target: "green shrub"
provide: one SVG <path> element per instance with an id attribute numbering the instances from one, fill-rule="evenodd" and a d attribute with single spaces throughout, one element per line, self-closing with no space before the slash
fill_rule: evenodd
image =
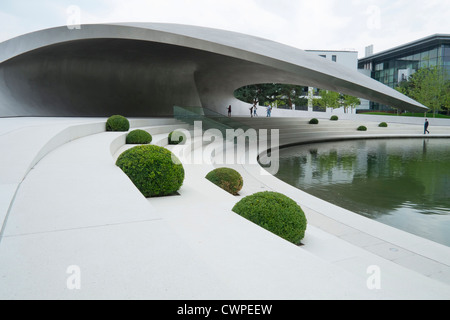
<path id="1" fill-rule="evenodd" d="M 242 189 L 243 185 L 243 179 L 241 175 L 236 170 L 229 168 L 219 168 L 210 172 L 206 175 L 206 179 L 207 179 L 216 185 L 233 195 L 237 195 L 240 190 Z"/>
<path id="2" fill-rule="evenodd" d="M 385 122 L 381 122 L 379 125 L 379 127 L 388 127 L 388 124 Z"/>
<path id="3" fill-rule="evenodd" d="M 310 124 L 318 124 L 319 122 L 319 120 L 315 118 L 314 118 L 310 120 L 309 123 Z"/>
<path id="4" fill-rule="evenodd" d="M 367 127 L 365 126 L 360 126 L 356 129 L 359 131 L 367 131 Z"/>
<path id="5" fill-rule="evenodd" d="M 147 144 L 151 143 L 152 139 L 152 138 L 151 134 L 146 131 L 137 129 L 139 130 L 134 130 L 129 133 L 126 138 L 126 143 L 129 144 Z"/>
<path id="6" fill-rule="evenodd" d="M 288 197 L 279 193 L 266 191 L 247 196 L 237 203 L 232 210 L 243 217 L 286 240 L 298 245 L 304 237 L 307 226 L 307 220 L 303 211 L 297 203 Z"/>
<path id="7" fill-rule="evenodd" d="M 125 132 L 129 130 L 130 126 L 128 119 L 122 116 L 118 115 L 114 115 L 109 118 L 108 119 L 106 123 L 106 131 L 114 131 Z"/>
<path id="8" fill-rule="evenodd" d="M 165 196 L 173 194 L 178 191 L 183 183 L 185 175 L 184 168 L 178 159 L 168 150 L 162 147 L 151 145 L 144 145 L 131 148 L 120 155 L 116 163 L 130 179 L 145 197 Z"/>
<path id="9" fill-rule="evenodd" d="M 186 136 L 183 132 L 174 130 L 170 133 L 168 137 L 168 141 L 169 145 L 176 145 L 184 143 L 186 140 Z M 173 135 L 173 139 L 172 141 L 172 137 Z M 176 139 L 177 137 L 178 139 L 178 140 Z"/>
<path id="10" fill-rule="evenodd" d="M 334 115 L 332 116 L 331 116 L 330 120 L 333 121 L 338 121 L 339 117 L 338 119 L 338 116 Z"/>

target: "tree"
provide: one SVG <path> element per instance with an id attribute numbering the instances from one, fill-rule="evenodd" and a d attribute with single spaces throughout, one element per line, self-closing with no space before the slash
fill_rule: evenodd
<path id="1" fill-rule="evenodd" d="M 434 117 L 437 112 L 446 109 L 448 110 L 450 98 L 450 92 L 449 90 L 450 86 L 445 69 L 439 66 L 430 66 L 432 67 L 419 69 L 418 71 L 409 77 L 407 81 L 403 81 L 396 89 L 400 92 L 406 95 L 428 107 L 432 110 Z"/>
<path id="2" fill-rule="evenodd" d="M 261 94 L 262 92 L 262 85 L 256 84 L 254 85 L 250 85 L 242 87 L 235 91 L 235 97 L 240 100 L 254 105 L 258 104 L 261 99 L 263 98 Z"/>
<path id="3" fill-rule="evenodd" d="M 344 94 L 341 97 L 342 103 L 344 107 L 344 112 L 347 113 L 347 109 L 350 107 L 352 109 L 361 104 L 361 102 L 359 98 L 352 96 Z"/>
<path id="4" fill-rule="evenodd" d="M 296 85 L 270 83 L 272 84 L 260 84 L 245 86 L 235 91 L 235 97 L 245 102 L 255 105 L 263 105 L 274 104 L 280 107 L 286 106 L 292 110 L 294 105 L 301 105 L 305 103 L 302 96 L 304 89 L 304 87 Z"/>
<path id="5" fill-rule="evenodd" d="M 322 98 L 318 101 L 322 108 L 330 108 L 335 109 L 340 107 L 340 94 L 336 92 L 332 91 L 324 90 L 320 90 L 318 95 Z"/>

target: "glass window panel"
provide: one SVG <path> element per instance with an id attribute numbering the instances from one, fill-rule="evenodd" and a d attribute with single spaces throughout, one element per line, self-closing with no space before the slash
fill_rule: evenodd
<path id="1" fill-rule="evenodd" d="M 421 61 L 425 60 L 429 60 L 430 58 L 430 53 L 429 51 L 425 51 L 420 54 L 420 59 Z"/>
<path id="2" fill-rule="evenodd" d="M 438 48 L 430 50 L 430 59 L 434 59 L 438 57 Z"/>
<path id="3" fill-rule="evenodd" d="M 420 68 L 427 68 L 429 65 L 429 61 L 427 60 L 422 60 L 420 63 Z"/>
<path id="4" fill-rule="evenodd" d="M 429 66 L 434 66 L 438 65 L 437 62 L 438 61 L 435 57 L 434 59 L 430 59 L 429 62 Z"/>

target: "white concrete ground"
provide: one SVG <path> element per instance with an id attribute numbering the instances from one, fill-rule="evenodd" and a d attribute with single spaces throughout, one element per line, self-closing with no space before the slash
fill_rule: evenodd
<path id="1" fill-rule="evenodd" d="M 244 176 L 244 188 L 238 197 L 230 195 L 203 178 L 215 166 L 206 164 L 185 164 L 186 179 L 177 196 L 145 199 L 115 164 L 115 159 L 125 148 L 125 133 L 104 132 L 105 119 L 45 119 L 12 118 L 0 120 L 0 147 L 2 151 L 0 162 L 0 299 L 9 299 L 297 299 L 450 299 L 450 248 L 389 227 L 334 206 L 289 186 L 270 175 L 262 175 L 258 165 L 232 165 Z M 297 201 L 306 212 L 309 223 L 303 247 L 293 245 L 233 213 L 231 209 L 242 197 L 262 190 L 273 190 L 284 193 Z M 329 137 L 420 135 L 421 124 L 392 124 L 384 131 L 376 127 L 380 119 L 374 122 L 357 119 L 335 122 L 322 121 L 317 127 L 306 126 L 307 119 L 238 119 L 257 127 L 283 128 L 280 136 L 282 144 L 318 140 Z M 132 128 L 144 128 L 153 134 L 155 144 L 166 146 L 167 134 L 174 129 L 187 126 L 170 119 L 132 120 Z M 433 136 L 450 136 L 450 126 L 431 127 Z M 364 123 L 370 130 L 360 134 L 353 129 Z"/>

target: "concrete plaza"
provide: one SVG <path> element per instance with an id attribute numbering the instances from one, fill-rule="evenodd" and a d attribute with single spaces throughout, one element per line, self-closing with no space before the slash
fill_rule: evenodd
<path id="1" fill-rule="evenodd" d="M 219 299 L 446 299 L 450 299 L 450 248 L 379 223 L 325 202 L 288 185 L 270 175 L 262 174 L 259 165 L 229 165 L 239 171 L 244 179 L 244 187 L 239 196 L 232 196 L 203 178 L 215 166 L 206 164 L 185 164 L 186 179 L 177 196 L 145 199 L 115 164 L 115 159 L 125 148 L 125 133 L 104 132 L 105 118 L 5 118 L 0 120 L 0 145 L 2 152 L 0 171 L 0 299 L 166 299 L 176 300 Z M 281 144 L 330 139 L 380 137 L 423 137 L 422 119 L 389 118 L 389 128 L 377 128 L 381 118 L 355 115 L 337 122 L 323 120 L 319 126 L 307 126 L 308 117 L 244 118 L 235 119 L 256 128 L 285 128 L 279 132 Z M 300 204 L 308 217 L 308 228 L 302 246 L 295 246 L 233 213 L 230 209 L 243 197 L 263 190 L 272 190 L 286 194 Z M 145 129 L 153 135 L 153 144 L 167 146 L 167 134 L 177 128 L 191 129 L 188 125 L 169 118 L 129 119 L 133 128 Z M 432 134 L 426 137 L 450 137 L 450 127 L 446 121 L 432 122 Z M 372 286 L 373 272 L 379 272 L 379 286 Z M 368 132 L 358 132 L 354 129 L 363 123 L 369 128 Z"/>

